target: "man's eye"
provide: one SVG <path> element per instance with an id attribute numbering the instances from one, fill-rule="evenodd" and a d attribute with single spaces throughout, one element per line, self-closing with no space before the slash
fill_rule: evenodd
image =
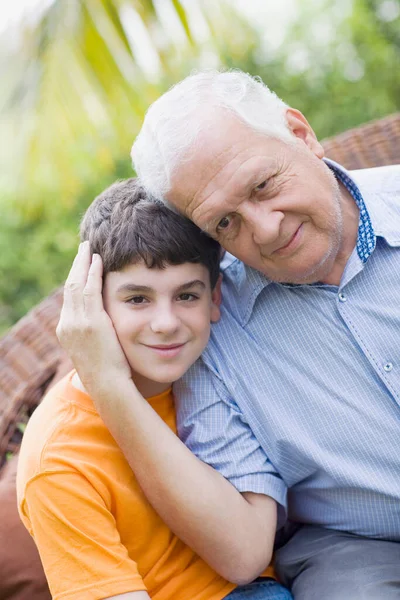
<path id="1" fill-rule="evenodd" d="M 267 184 L 267 180 L 265 180 L 254 188 L 256 190 L 254 191 L 259 191 L 265 188 Z"/>
<path id="2" fill-rule="evenodd" d="M 137 305 L 142 304 L 144 304 L 147 300 L 145 297 L 141 296 L 134 296 L 127 300 L 128 303 Z"/>
<path id="3" fill-rule="evenodd" d="M 217 232 L 228 228 L 231 222 L 231 217 L 227 216 L 224 216 L 219 222 L 216 229 L 217 229 Z"/>

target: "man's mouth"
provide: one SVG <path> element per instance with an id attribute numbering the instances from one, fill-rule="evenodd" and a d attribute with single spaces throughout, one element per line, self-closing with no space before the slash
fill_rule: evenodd
<path id="1" fill-rule="evenodd" d="M 286 243 L 271 253 L 275 255 L 284 257 L 289 255 L 294 252 L 297 248 L 301 240 L 303 227 L 301 223 L 294 233 Z"/>

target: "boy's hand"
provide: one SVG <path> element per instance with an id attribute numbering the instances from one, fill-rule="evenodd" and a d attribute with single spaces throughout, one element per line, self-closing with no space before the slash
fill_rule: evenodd
<path id="1" fill-rule="evenodd" d="M 102 262 L 100 256 L 95 253 L 91 259 L 89 243 L 85 241 L 79 248 L 64 287 L 64 300 L 56 332 L 60 343 L 71 359 L 83 384 L 89 393 L 107 391 L 115 385 L 116 378 L 131 378 L 131 370 L 119 342 L 110 318 L 104 309 L 102 295 Z"/>

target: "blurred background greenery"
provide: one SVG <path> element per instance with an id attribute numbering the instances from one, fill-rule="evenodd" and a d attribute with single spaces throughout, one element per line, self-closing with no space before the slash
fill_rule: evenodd
<path id="1" fill-rule="evenodd" d="M 280 0 L 153 0 L 43 0 L 40 11 L 21 21 L 13 31 L 3 31 L 0 40 L 0 67 L 2 76 L 0 206 L 0 335 L 65 278 L 78 244 L 77 229 L 82 213 L 95 196 L 112 181 L 132 174 L 129 152 L 148 105 L 170 86 L 193 70 L 212 67 L 236 67 L 259 76 L 288 103 L 304 112 L 320 139 L 400 109 L 400 0 Z"/>

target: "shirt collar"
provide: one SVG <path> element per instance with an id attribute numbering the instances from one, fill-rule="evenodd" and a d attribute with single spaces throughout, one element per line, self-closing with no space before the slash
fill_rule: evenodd
<path id="1" fill-rule="evenodd" d="M 398 166 L 392 166 L 380 167 L 377 169 L 362 169 L 351 172 L 351 176 L 354 182 L 356 182 L 362 194 L 372 222 L 376 237 L 382 237 L 391 246 L 400 246 L 400 214 L 398 209 L 399 201 L 399 180 L 400 178 Z"/>
<path id="2" fill-rule="evenodd" d="M 346 170 L 337 163 L 329 159 L 324 159 L 325 162 L 334 173 L 337 179 L 344 185 L 355 201 L 359 209 L 359 221 L 357 243 L 357 253 L 362 263 L 366 262 L 376 247 L 376 237 L 369 213 L 362 194 L 359 188 L 354 180 Z"/>
<path id="3" fill-rule="evenodd" d="M 247 323 L 251 315 L 255 301 L 262 289 L 272 282 L 268 279 L 260 272 L 246 265 L 242 261 L 225 251 L 220 267 L 223 274 L 222 291 L 223 302 L 222 309 L 229 304 L 233 304 L 231 308 L 235 314 L 239 313 L 243 324 Z"/>
<path id="4" fill-rule="evenodd" d="M 365 263 L 376 247 L 376 237 L 380 236 L 385 238 L 389 244 L 395 246 L 400 245 L 400 217 L 387 206 L 379 190 L 382 180 L 377 178 L 378 186 L 377 190 L 357 174 L 365 174 L 366 170 L 355 171 L 350 174 L 347 170 L 333 160 L 324 157 L 324 161 L 351 194 L 360 210 L 360 217 L 357 244 L 357 254 L 361 262 Z M 283 285 L 274 283 L 258 271 L 246 265 L 231 255 L 227 253 L 221 265 L 222 271 L 227 271 L 229 285 L 234 285 L 235 289 L 236 308 L 241 317 L 243 325 L 247 323 L 252 313 L 255 301 L 262 290 L 269 285 Z"/>

